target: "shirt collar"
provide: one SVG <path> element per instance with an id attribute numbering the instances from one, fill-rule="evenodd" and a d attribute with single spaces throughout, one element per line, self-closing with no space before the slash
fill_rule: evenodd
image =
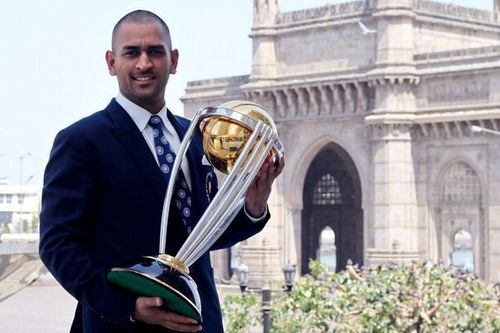
<path id="1" fill-rule="evenodd" d="M 140 131 L 143 132 L 148 124 L 150 118 L 153 114 L 147 110 L 130 101 L 119 92 L 116 98 L 117 103 L 127 112 L 134 122 Z M 169 129 L 170 123 L 167 116 L 167 108 L 165 103 L 161 110 L 156 115 L 160 117 L 163 121 L 163 124 Z"/>

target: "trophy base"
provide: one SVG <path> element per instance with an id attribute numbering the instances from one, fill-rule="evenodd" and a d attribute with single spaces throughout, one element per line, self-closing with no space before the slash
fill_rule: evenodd
<path id="1" fill-rule="evenodd" d="M 164 302 L 163 308 L 168 310 L 193 319 L 200 323 L 202 322 L 201 310 L 201 303 L 196 285 L 190 276 L 170 266 L 160 259 L 152 257 L 144 257 L 141 262 L 126 268 L 114 268 L 106 275 L 109 281 L 125 289 L 142 296 L 161 297 Z"/>

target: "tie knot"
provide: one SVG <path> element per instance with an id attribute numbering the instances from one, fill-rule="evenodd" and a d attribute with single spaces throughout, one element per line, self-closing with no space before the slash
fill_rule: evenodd
<path id="1" fill-rule="evenodd" d="M 162 120 L 159 116 L 155 115 L 153 115 L 148 122 L 150 126 L 156 129 L 161 128 Z"/>

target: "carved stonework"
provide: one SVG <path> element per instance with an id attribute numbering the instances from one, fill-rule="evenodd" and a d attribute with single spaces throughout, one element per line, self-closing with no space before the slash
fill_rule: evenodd
<path id="1" fill-rule="evenodd" d="M 301 10 L 283 13 L 279 13 L 276 19 L 276 24 L 289 24 L 328 18 L 332 18 L 365 13 L 374 7 L 373 1 L 354 1 L 337 4 L 330 4 L 320 7 Z M 423 14 L 432 15 L 441 15 L 474 20 L 485 22 L 491 22 L 495 19 L 490 11 L 469 8 L 448 3 L 434 2 L 436 1 L 414 0 L 414 6 L 415 10 Z M 267 2 L 264 0 L 254 0 L 261 2 Z"/>
<path id="2" fill-rule="evenodd" d="M 331 91 L 331 87 L 327 85 L 323 86 L 319 86 L 320 105 L 319 103 L 320 110 L 320 114 L 325 115 L 326 115 L 330 114 L 332 110 L 333 100 L 333 95 Z"/>
<path id="3" fill-rule="evenodd" d="M 445 15 L 469 19 L 481 21 L 485 22 L 492 21 L 493 19 L 490 11 L 480 10 L 456 5 L 449 3 L 444 3 L 431 1 L 419 0 L 415 0 L 415 10 L 434 15 Z"/>
<path id="4" fill-rule="evenodd" d="M 483 136 L 483 133 L 475 133 L 470 129 L 473 125 L 497 131 L 500 129 L 500 119 L 486 119 L 484 120 L 459 120 L 444 122 L 421 123 L 415 126 L 414 133 L 416 138 L 431 139 L 449 139 L 465 137 L 476 137 Z"/>
<path id="5" fill-rule="evenodd" d="M 484 102 L 488 101 L 490 92 L 490 83 L 488 78 L 475 78 L 466 77 L 462 78 L 452 78 L 444 80 L 429 82 L 427 86 L 427 101 L 429 106 L 445 104 L 451 104 L 467 102 Z"/>
<path id="6" fill-rule="evenodd" d="M 301 10 L 292 12 L 280 13 L 277 18 L 277 24 L 287 24 L 319 19 L 349 15 L 360 14 L 367 8 L 367 2 L 363 1 L 354 1 L 338 4 L 330 5 L 326 5 L 322 7 Z"/>
<path id="7" fill-rule="evenodd" d="M 472 57 L 476 58 L 482 56 L 492 56 L 500 54 L 500 45 L 496 45 L 494 46 L 478 47 L 462 49 L 433 52 L 417 54 L 414 56 L 414 60 L 418 62 L 433 62 L 445 60 L 461 60 Z"/>
<path id="8" fill-rule="evenodd" d="M 387 141 L 394 140 L 411 140 L 412 134 L 412 124 L 400 123 L 385 123 L 383 124 L 376 124 L 370 125 L 369 129 L 370 133 L 370 137 L 372 141 L 378 141 L 383 140 Z"/>
<path id="9" fill-rule="evenodd" d="M 279 12 L 279 4 L 278 0 L 254 0 L 254 5 L 253 26 L 269 26 L 274 24 L 277 16 Z"/>
<path id="10" fill-rule="evenodd" d="M 272 114 L 278 119 L 291 119 L 318 116 L 322 116 L 346 114 L 365 113 L 368 111 L 368 92 L 369 90 L 367 82 L 349 82 L 351 83 L 311 85 L 306 86 L 275 89 L 267 91 L 262 90 L 256 91 L 247 91 L 246 96 L 258 103 L 257 99 L 263 96 L 272 110 Z"/>

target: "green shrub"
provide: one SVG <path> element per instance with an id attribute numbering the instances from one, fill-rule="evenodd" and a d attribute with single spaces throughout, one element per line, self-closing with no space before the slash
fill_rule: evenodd
<path id="1" fill-rule="evenodd" d="M 248 331 L 250 327 L 256 326 L 259 322 L 261 317 L 261 307 L 257 297 L 253 292 L 247 292 L 243 295 L 230 295 L 225 298 L 222 305 L 222 310 L 227 323 L 225 330 L 228 333 L 243 333 Z"/>
<path id="2" fill-rule="evenodd" d="M 370 271 L 362 272 L 351 266 L 347 267 L 346 271 L 338 273 L 328 272 L 324 266 L 317 261 L 310 261 L 311 274 L 300 278 L 289 295 L 279 291 L 273 294 L 272 311 L 272 333 L 325 332 L 353 333 L 368 332 L 378 333 L 471 332 L 500 332 L 500 289 L 487 285 L 472 275 L 453 268 L 446 268 L 439 264 L 427 263 L 416 263 L 409 265 L 386 265 Z M 226 317 L 229 323 L 233 323 L 233 315 L 226 312 Z M 254 313 L 259 312 L 258 302 L 255 298 Z M 226 299 L 228 303 L 234 302 L 242 296 L 237 296 L 231 300 Z M 239 332 L 243 332 L 245 326 L 240 326 Z"/>

